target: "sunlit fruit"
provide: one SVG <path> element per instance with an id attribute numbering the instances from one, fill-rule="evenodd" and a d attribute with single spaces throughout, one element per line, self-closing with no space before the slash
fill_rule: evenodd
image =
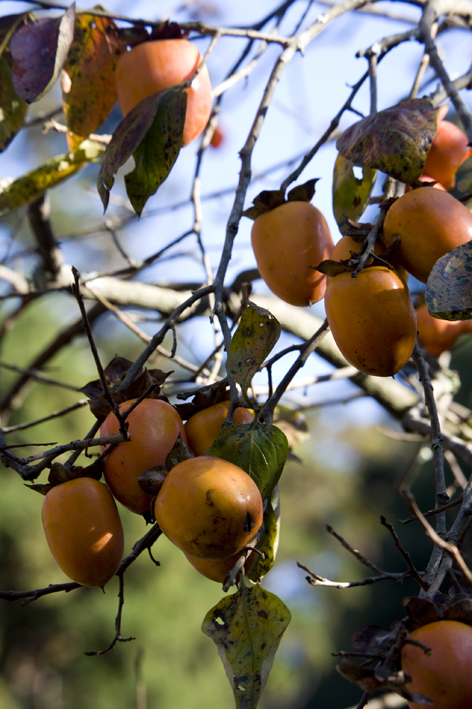
<path id="1" fill-rule="evenodd" d="M 84 586 L 93 587 L 103 587 L 115 574 L 122 560 L 124 545 L 123 530 L 115 501 L 107 487 L 103 483 L 91 478 L 84 477 L 74 479 L 58 485 L 49 490 L 42 504 L 42 520 L 47 542 L 55 561 L 66 575 L 74 581 Z"/>
<path id="2" fill-rule="evenodd" d="M 455 185 L 455 178 L 457 170 L 466 159 L 472 154 L 472 150 L 469 146 L 467 137 L 459 127 L 448 121 L 444 120 L 439 122 L 437 132 L 434 138 L 426 159 L 422 174 L 427 175 L 436 180 L 447 190 L 451 190 Z"/>
<path id="3" fill-rule="evenodd" d="M 401 658 L 402 670 L 413 679 L 406 685 L 409 691 L 427 696 L 433 703 L 434 709 L 470 709 L 472 705 L 472 675 L 471 668 L 472 646 L 472 628 L 466 624 L 451 620 L 441 620 L 423 626 L 413 631 L 408 637 L 431 649 L 431 655 L 426 654 L 422 648 L 408 643 L 403 648 Z M 408 702 L 410 709 L 424 709 L 424 704 Z"/>
<path id="4" fill-rule="evenodd" d="M 151 95 L 169 87 L 186 81 L 192 76 L 203 59 L 196 47 L 186 39 L 162 39 L 141 43 L 119 57 L 115 73 L 118 99 L 122 111 L 125 116 L 141 101 Z M 204 65 L 187 92 L 187 109 L 183 134 L 183 145 L 187 145 L 202 133 L 208 122 L 211 113 L 212 101 L 211 85 L 207 68 Z"/>
<path id="5" fill-rule="evenodd" d="M 457 339 L 462 334 L 472 332 L 472 323 L 470 320 L 460 321 L 449 321 L 436 318 L 430 315 L 426 304 L 422 303 L 416 310 L 418 334 L 418 341 L 430 354 L 436 357 L 453 346 Z"/>
<path id="6" fill-rule="evenodd" d="M 196 456 L 204 455 L 211 446 L 221 429 L 228 412 L 230 401 L 224 401 L 209 407 L 194 414 L 185 424 L 188 445 Z M 249 410 L 242 407 L 237 407 L 234 412 L 233 423 L 252 423 L 253 417 Z"/>
<path id="7" fill-rule="evenodd" d="M 163 465 L 179 434 L 186 443 L 186 435 L 183 423 L 178 413 L 170 404 L 158 399 L 143 399 L 127 418 L 131 440 L 117 444 L 104 459 L 104 475 L 107 483 L 116 499 L 133 512 L 140 514 L 150 511 L 151 499 L 139 486 L 138 479 L 140 475 L 154 466 Z M 119 432 L 118 420 L 114 414 L 110 413 L 101 426 L 101 436 L 114 434 Z M 120 405 L 120 413 L 128 410 L 135 400 L 129 400 Z"/>
<path id="8" fill-rule="evenodd" d="M 202 575 L 211 580 L 219 583 L 223 583 L 229 573 L 233 568 L 241 555 L 239 552 L 225 559 L 204 559 L 195 557 L 185 553 L 186 558 L 195 569 Z M 258 557 L 257 552 L 251 552 L 248 556 L 244 565 L 244 569 L 246 574 L 250 572 L 254 565 Z"/>
<path id="9" fill-rule="evenodd" d="M 398 372 L 408 361 L 412 353 L 416 340 L 416 321 L 414 308 L 406 285 L 396 272 L 380 265 L 363 269 L 354 279 L 350 272 L 341 273 L 330 279 L 325 296 L 326 315 L 335 341 L 346 360 L 362 372 L 377 376 L 390 376 Z"/>
<path id="10" fill-rule="evenodd" d="M 320 300 L 324 295 L 326 287 L 326 276 L 313 269 L 322 261 L 329 258 L 333 248 L 333 242 L 326 220 L 320 211 L 308 202 L 298 201 L 289 201 L 257 217 L 254 222 L 251 234 L 252 245 L 258 268 L 261 276 L 271 291 L 285 302 L 298 306 L 307 306 Z"/>
<path id="11" fill-rule="evenodd" d="M 163 533 L 184 552 L 193 556 L 206 559 L 224 559 L 240 551 L 257 533 L 262 523 L 263 510 L 262 499 L 256 484 L 249 475 L 236 465 L 212 456 L 201 456 L 179 463 L 169 472 L 155 501 L 155 518 Z"/>
<path id="12" fill-rule="evenodd" d="M 448 193 L 426 187 L 416 189 L 407 193 L 394 202 L 387 212 L 383 227 L 383 239 L 386 246 L 391 246 L 397 236 L 402 237 L 397 252 L 399 261 L 406 270 L 421 282 L 425 283 L 436 261 L 445 254 L 472 239 L 472 214 L 464 205 Z"/>

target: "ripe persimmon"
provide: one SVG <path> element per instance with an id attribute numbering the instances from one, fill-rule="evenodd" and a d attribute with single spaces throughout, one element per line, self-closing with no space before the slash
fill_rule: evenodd
<path id="1" fill-rule="evenodd" d="M 331 278 L 326 289 L 325 304 L 327 318 L 335 341 L 344 357 L 362 372 L 377 376 L 391 376 L 400 370 L 411 356 L 416 340 L 416 321 L 414 308 L 406 285 L 396 272 L 380 265 L 363 269 L 354 279 L 348 271 Z"/>
<path id="2" fill-rule="evenodd" d="M 471 668 L 472 646 L 472 626 L 453 620 L 439 620 L 416 629 L 409 635 L 410 639 L 417 641 L 431 649 L 431 655 L 426 654 L 422 648 L 409 643 L 405 644 L 402 650 L 401 661 L 403 671 L 412 678 L 412 682 L 406 685 L 411 692 L 423 694 L 434 703 L 434 709 L 469 709 L 472 705 L 472 677 Z M 410 709 L 421 709 L 426 705 L 408 701 Z"/>
<path id="3" fill-rule="evenodd" d="M 252 246 L 259 271 L 261 276 L 271 291 L 281 299 L 290 304 L 300 306 L 307 306 L 323 298 L 326 287 L 326 276 L 313 268 L 329 257 L 334 246 L 328 225 L 322 213 L 309 202 L 299 201 L 289 201 L 256 217 L 251 232 Z"/>
<path id="4" fill-rule="evenodd" d="M 117 444 L 104 459 L 104 475 L 107 483 L 116 499 L 133 512 L 143 514 L 151 509 L 151 497 L 144 492 L 139 485 L 138 479 L 141 474 L 154 466 L 163 465 L 179 434 L 186 443 L 186 435 L 183 423 L 178 413 L 170 404 L 158 399 L 143 399 L 127 418 L 131 440 Z M 115 415 L 110 413 L 101 426 L 101 436 L 119 433 L 119 424 Z M 136 401 L 133 399 L 120 404 L 120 413 L 125 411 Z"/>
<path id="5" fill-rule="evenodd" d="M 162 531 L 174 544 L 187 554 L 204 559 L 224 559 L 237 553 L 256 535 L 262 523 L 263 511 L 262 498 L 256 484 L 246 472 L 230 462 L 211 456 L 202 456 L 180 462 L 169 472 L 155 501 L 155 518 Z"/>
<path id="6" fill-rule="evenodd" d="M 115 73 L 117 95 L 120 107 L 125 116 L 139 103 L 149 96 L 173 85 L 185 82 L 192 76 L 203 59 L 196 47 L 185 38 L 180 39 L 163 39 L 143 42 L 119 57 Z M 187 109 L 183 134 L 183 145 L 187 145 L 202 133 L 210 117 L 212 105 L 212 92 L 208 69 L 204 65 L 187 92 Z"/>
<path id="7" fill-rule="evenodd" d="M 330 259 L 337 261 L 347 260 L 351 258 L 351 252 L 359 253 L 362 243 L 356 241 L 349 236 L 345 235 L 337 242 L 331 254 Z M 392 260 L 392 264 L 397 272 L 405 283 L 408 281 L 408 272 L 398 263 L 398 259 L 394 257 Z M 376 240 L 373 253 L 381 257 L 385 254 L 386 249 L 382 241 Z"/>
<path id="8" fill-rule="evenodd" d="M 230 401 L 223 401 L 200 411 L 190 417 L 184 425 L 187 436 L 187 441 L 189 446 L 196 456 L 204 455 L 212 445 L 216 437 L 221 430 L 224 421 L 227 415 Z M 253 420 L 253 416 L 248 409 L 241 407 L 237 407 L 234 412 L 233 423 L 251 423 Z"/>
<path id="9" fill-rule="evenodd" d="M 422 175 L 428 175 L 442 185 L 447 190 L 454 189 L 456 172 L 461 165 L 472 153 L 472 149 L 469 145 L 467 137 L 459 127 L 449 121 L 443 120 L 438 123 L 437 132 L 430 147 L 422 173 Z"/>
<path id="10" fill-rule="evenodd" d="M 124 538 L 121 522 L 115 501 L 107 486 L 93 478 L 83 477 L 70 480 L 51 488 L 42 502 L 42 521 L 48 545 L 57 564 L 68 577 L 81 585 L 91 587 L 103 587 L 115 574 L 121 562 L 124 548 Z"/>
<path id="11" fill-rule="evenodd" d="M 402 237 L 397 252 L 399 261 L 406 270 L 421 282 L 426 283 L 433 266 L 440 257 L 468 241 L 472 238 L 472 214 L 464 205 L 448 193 L 426 187 L 408 192 L 394 202 L 386 213 L 383 229 L 383 241 L 387 247 L 391 246 L 397 236 Z"/>
<path id="12" fill-rule="evenodd" d="M 470 320 L 460 321 L 449 321 L 436 318 L 429 313 L 426 303 L 423 303 L 416 308 L 416 312 L 418 333 L 418 342 L 432 355 L 437 357 L 443 352 L 450 349 L 461 334 L 472 332 L 472 323 Z"/>
<path id="13" fill-rule="evenodd" d="M 223 583 L 227 575 L 233 568 L 241 555 L 239 552 L 230 557 L 223 559 L 204 559 L 192 556 L 186 553 L 185 556 L 190 563 L 200 574 L 213 581 Z M 252 551 L 248 556 L 244 565 L 244 569 L 246 574 L 250 572 L 254 565 L 258 557 L 257 552 Z"/>

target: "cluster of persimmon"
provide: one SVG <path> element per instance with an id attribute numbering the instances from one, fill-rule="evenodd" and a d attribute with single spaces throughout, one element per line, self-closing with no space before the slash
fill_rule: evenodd
<path id="1" fill-rule="evenodd" d="M 344 235 L 335 247 L 325 219 L 321 212 L 308 201 L 302 185 L 300 198 L 293 189 L 287 200 L 277 192 L 263 192 L 254 201 L 254 206 L 244 213 L 254 219 L 251 235 L 252 246 L 260 275 L 272 292 L 291 305 L 308 306 L 324 298 L 327 318 L 333 337 L 346 360 L 362 372 L 377 376 L 391 376 L 400 371 L 411 357 L 419 328 L 419 340 L 431 354 L 436 356 L 452 345 L 459 334 L 471 331 L 470 323 L 449 323 L 437 320 L 434 326 L 422 307 L 416 314 L 409 292 L 407 283 L 409 274 L 425 284 L 434 265 L 439 258 L 472 238 L 472 215 L 466 207 L 446 191 L 454 187 L 456 171 L 472 151 L 464 134 L 456 125 L 444 120 L 444 110 L 439 115 L 437 132 L 428 154 L 420 181 L 435 184 L 408 191 L 393 203 L 386 213 L 381 238 L 375 244 L 374 253 L 378 258 L 354 275 L 348 266 L 329 273 L 330 268 L 315 270 L 326 259 L 343 262 L 354 259 L 362 244 Z M 383 258 L 388 250 L 387 262 Z"/>
<path id="2" fill-rule="evenodd" d="M 102 588 L 116 573 L 121 562 L 124 548 L 123 530 L 115 499 L 136 514 L 152 513 L 162 531 L 185 555 L 191 564 L 203 575 L 222 583 L 246 548 L 245 571 L 249 572 L 257 558 L 257 553 L 249 550 L 255 543 L 263 519 L 263 502 L 257 485 L 247 473 L 236 465 L 216 457 L 205 455 L 219 432 L 228 412 L 229 402 L 220 402 L 196 413 L 184 424 L 174 406 L 160 399 L 143 399 L 126 417 L 130 440 L 111 447 L 104 461 L 104 474 L 106 485 L 90 477 L 79 477 L 56 485 L 47 492 L 42 509 L 42 518 L 47 541 L 54 558 L 66 575 L 81 585 Z M 177 464 L 167 473 L 161 475 L 158 487 L 150 495 L 140 486 L 140 477 L 148 471 L 164 465 L 179 436 L 196 455 Z M 102 423 L 100 435 L 105 436 L 119 432 L 119 419 L 111 412 Z M 233 415 L 236 423 L 247 423 L 253 420 L 252 413 L 240 406 Z M 119 406 L 121 414 L 129 410 L 136 400 L 127 400 Z"/>

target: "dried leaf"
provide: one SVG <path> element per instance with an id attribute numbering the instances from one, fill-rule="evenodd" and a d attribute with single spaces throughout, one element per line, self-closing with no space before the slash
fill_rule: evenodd
<path id="1" fill-rule="evenodd" d="M 288 442 L 284 433 L 274 425 L 263 424 L 256 419 L 251 424 L 233 424 L 222 429 L 209 449 L 208 454 L 221 458 L 241 467 L 256 483 L 263 499 L 269 496 L 280 478 L 288 455 Z"/>
<path id="2" fill-rule="evenodd" d="M 287 195 L 287 202 L 296 201 L 311 202 L 315 194 L 315 188 L 316 182 L 321 178 L 313 178 L 305 183 L 296 187 L 289 191 Z"/>
<path id="3" fill-rule="evenodd" d="M 425 294 L 428 310 L 433 317 L 451 321 L 472 319 L 472 241 L 469 241 L 441 257 L 434 265 L 427 282 Z"/>
<path id="4" fill-rule="evenodd" d="M 115 132 L 108 146 L 98 175 L 97 188 L 106 212 L 109 200 L 109 193 L 114 183 L 114 176 L 120 167 L 134 154 L 136 166 L 132 173 L 126 176 L 127 192 L 139 215 L 147 199 L 167 177 L 179 153 L 182 141 L 183 124 L 185 118 L 187 94 L 183 90 L 183 84 L 174 86 L 150 96 L 139 103 L 126 116 Z"/>
<path id="5" fill-rule="evenodd" d="M 104 146 L 97 142 L 86 140 L 74 154 L 68 153 L 54 157 L 39 167 L 27 173 L 0 189 L 0 215 L 14 211 L 33 202 L 48 189 L 61 183 L 79 171 L 89 162 L 95 162 L 104 151 Z"/>
<path id="6" fill-rule="evenodd" d="M 346 229 L 351 227 L 351 220 L 355 222 L 361 217 L 368 205 L 377 174 L 376 170 L 364 167 L 362 180 L 355 177 L 352 162 L 339 153 L 335 163 L 333 179 L 333 212 L 340 230 L 344 234 Z"/>
<path id="7" fill-rule="evenodd" d="M 243 314 L 238 327 L 233 336 L 229 350 L 226 365 L 226 369 L 229 375 L 241 386 L 244 397 L 247 398 L 247 390 L 251 383 L 253 377 L 275 345 L 279 338 L 281 330 L 279 322 L 270 312 L 250 302 Z"/>
<path id="8" fill-rule="evenodd" d="M 93 15 L 81 14 L 76 17 L 74 37 L 64 68 L 62 103 L 68 131 L 68 146 L 73 151 L 88 136 L 99 128 L 106 120 L 117 99 L 114 74 L 118 58 L 125 49 L 124 43 L 119 39 L 115 23 L 110 19 Z"/>
<path id="9" fill-rule="evenodd" d="M 330 259 L 326 259 L 314 268 L 322 273 L 328 276 L 333 277 L 341 273 L 348 272 L 353 270 L 346 261 L 340 262 Z"/>
<path id="10" fill-rule="evenodd" d="M 166 470 L 170 470 L 181 462 L 188 460 L 195 457 L 194 453 L 187 445 L 183 440 L 180 434 L 179 434 L 171 450 L 166 457 L 165 462 Z"/>
<path id="11" fill-rule="evenodd" d="M 353 651 L 364 653 L 377 653 L 383 647 L 384 643 L 392 640 L 392 633 L 379 626 L 371 624 L 357 629 L 351 637 L 351 647 Z"/>
<path id="12" fill-rule="evenodd" d="M 418 180 L 437 129 L 437 111 L 428 99 L 406 99 L 397 105 L 364 118 L 348 128 L 338 140 L 336 146 L 340 153 L 355 164 L 363 167 L 379 169 L 392 177 L 408 184 L 412 184 Z"/>
<path id="13" fill-rule="evenodd" d="M 253 201 L 253 206 L 244 211 L 242 215 L 254 220 L 263 213 L 270 211 L 285 203 L 285 192 L 281 190 L 263 190 Z"/>
<path id="14" fill-rule="evenodd" d="M 10 43 L 10 49 L 13 60 L 13 84 L 18 95 L 28 103 L 38 100 L 50 89 L 59 76 L 65 61 L 73 39 L 75 16 L 75 2 L 68 9 L 61 17 L 53 19 L 42 18 L 19 28 L 12 37 Z"/>
<path id="15" fill-rule="evenodd" d="M 405 605 L 405 609 L 409 618 L 408 626 L 411 631 L 426 624 L 439 621 L 441 617 L 435 605 L 430 600 L 414 597 L 409 599 Z"/>
<path id="16" fill-rule="evenodd" d="M 234 694 L 237 709 L 256 709 L 261 694 L 266 684 L 280 640 L 291 618 L 289 610 L 278 597 L 264 590 L 258 585 L 251 588 L 243 587 L 236 593 L 221 600 L 206 616 L 202 625 L 202 631 L 214 641 L 217 647 Z"/>

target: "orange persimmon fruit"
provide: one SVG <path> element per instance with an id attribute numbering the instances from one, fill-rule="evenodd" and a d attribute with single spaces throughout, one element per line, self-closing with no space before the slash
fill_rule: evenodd
<path id="1" fill-rule="evenodd" d="M 230 557 L 223 559 L 204 559 L 192 556 L 186 553 L 185 556 L 192 566 L 202 575 L 211 580 L 222 584 L 230 571 L 231 571 L 241 555 L 240 551 Z M 258 557 L 257 552 L 251 551 L 244 565 L 244 569 L 246 574 L 250 572 L 254 565 Z"/>
<path id="2" fill-rule="evenodd" d="M 436 261 L 445 254 L 472 239 L 472 214 L 463 204 L 448 193 L 426 187 L 421 187 L 405 194 L 394 202 L 386 213 L 383 229 L 383 240 L 386 246 L 390 247 L 398 235 L 401 239 L 396 254 L 401 265 L 418 280 L 425 283 Z"/>
<path id="3" fill-rule="evenodd" d="M 350 272 L 341 273 L 331 278 L 326 289 L 325 304 L 327 318 L 335 341 L 346 360 L 362 372 L 377 376 L 391 376 L 398 372 L 408 361 L 413 351 L 416 340 L 416 321 L 414 309 L 407 286 L 398 274 L 394 271 L 382 266 L 365 267 L 354 279 Z"/>
<path id="4" fill-rule="evenodd" d="M 443 352 L 450 349 L 461 334 L 472 332 L 472 323 L 470 320 L 458 321 L 449 321 L 436 318 L 429 313 L 426 303 L 423 303 L 416 308 L 418 336 L 418 341 L 424 348 L 428 352 L 433 356 L 437 357 Z"/>
<path id="5" fill-rule="evenodd" d="M 262 498 L 256 484 L 246 472 L 230 462 L 211 456 L 200 456 L 181 462 L 169 471 L 156 498 L 154 508 L 155 518 L 162 531 L 178 548 L 194 557 L 206 559 L 225 559 L 241 550 L 257 533 L 262 523 L 263 511 Z"/>
<path id="6" fill-rule="evenodd" d="M 416 629 L 409 635 L 410 639 L 420 642 L 432 650 L 429 656 L 421 647 L 408 643 L 403 646 L 401 657 L 402 670 L 413 680 L 405 686 L 412 692 L 421 694 L 427 697 L 433 702 L 434 709 L 470 709 L 472 705 L 472 677 L 471 668 L 472 646 L 472 626 L 453 620 L 439 620 Z M 426 705 L 414 702 L 408 702 L 410 709 L 421 709 Z"/>
<path id="7" fill-rule="evenodd" d="M 453 123 L 442 119 L 438 124 L 438 128 L 428 153 L 422 174 L 429 176 L 442 185 L 447 190 L 453 189 L 455 185 L 456 172 L 464 161 L 472 154 L 472 149 L 469 145 L 467 137 L 460 128 Z"/>
<path id="8" fill-rule="evenodd" d="M 200 53 L 192 43 L 185 38 L 179 39 L 163 39 L 143 42 L 119 57 L 115 72 L 116 88 L 120 108 L 125 116 L 139 103 L 149 96 L 172 86 L 187 81 L 192 76 L 202 60 Z M 183 136 L 183 145 L 187 145 L 202 133 L 210 118 L 212 105 L 212 90 L 207 67 L 203 66 L 187 91 L 187 108 Z"/>
<path id="9" fill-rule="evenodd" d="M 163 465 L 179 434 L 186 444 L 186 435 L 183 423 L 178 413 L 170 404 L 158 399 L 143 399 L 127 418 L 129 432 L 131 440 L 117 444 L 104 459 L 104 474 L 106 482 L 116 499 L 134 513 L 143 514 L 151 509 L 151 497 L 144 492 L 139 485 L 138 479 L 141 474 L 154 466 Z M 101 436 L 119 433 L 119 424 L 114 414 L 110 413 L 101 426 Z M 120 408 L 121 413 L 129 409 L 135 399 L 121 403 Z"/>
<path id="10" fill-rule="evenodd" d="M 223 401 L 200 411 L 189 418 L 184 425 L 187 437 L 187 441 L 189 446 L 196 456 L 204 455 L 211 446 L 221 429 L 228 412 L 230 401 Z M 241 407 L 237 407 L 234 412 L 233 423 L 251 423 L 254 417 L 248 409 Z"/>
<path id="11" fill-rule="evenodd" d="M 81 585 L 91 587 L 103 587 L 115 574 L 121 562 L 124 548 L 124 538 L 121 522 L 115 501 L 108 488 L 102 483 L 92 478 L 84 477 L 70 480 L 51 488 L 44 499 L 42 507 L 42 521 L 48 546 L 57 564 L 68 577 Z"/>
<path id="12" fill-rule="evenodd" d="M 260 275 L 272 292 L 285 302 L 298 306 L 307 306 L 322 299 L 326 288 L 326 276 L 315 269 L 321 261 L 329 258 L 333 248 L 333 242 L 328 225 L 322 213 L 309 202 L 297 201 L 289 201 L 271 210 L 264 213 L 255 218 L 251 233 L 252 246 Z"/>

